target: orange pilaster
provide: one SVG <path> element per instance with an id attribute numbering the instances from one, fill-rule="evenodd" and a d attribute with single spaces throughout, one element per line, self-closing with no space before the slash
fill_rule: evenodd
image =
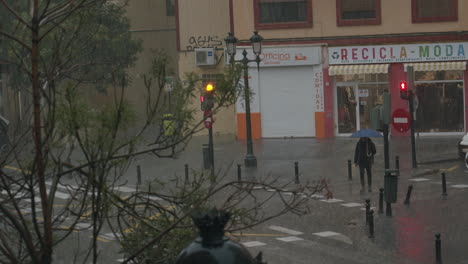
<path id="1" fill-rule="evenodd" d="M 251 125 L 252 139 L 260 139 L 261 137 L 261 122 L 260 113 L 252 113 L 250 114 L 251 118 Z M 246 114 L 244 113 L 237 113 L 237 135 L 238 139 L 246 139 Z"/>
<path id="2" fill-rule="evenodd" d="M 326 138 L 325 125 L 325 113 L 323 112 L 315 112 L 315 119 L 316 137 L 319 138 Z"/>

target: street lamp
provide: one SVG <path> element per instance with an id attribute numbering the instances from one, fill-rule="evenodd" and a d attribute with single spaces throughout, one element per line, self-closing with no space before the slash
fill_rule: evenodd
<path id="1" fill-rule="evenodd" d="M 248 82 L 248 62 L 257 62 L 257 69 L 259 69 L 259 64 L 261 60 L 259 56 L 261 54 L 262 42 L 263 38 L 259 35 L 257 31 L 254 31 L 254 35 L 250 39 L 252 45 L 253 51 L 256 56 L 255 60 L 249 60 L 247 57 L 247 51 L 244 49 L 242 53 L 243 57 L 241 60 L 235 61 L 234 57 L 236 53 L 236 47 L 238 39 L 234 36 L 232 32 L 229 32 L 227 37 L 223 40 L 225 40 L 227 52 L 230 57 L 230 63 L 232 64 L 236 62 L 242 63 L 243 69 L 245 102 L 246 122 L 247 149 L 247 153 L 245 157 L 244 162 L 246 167 L 257 167 L 257 159 L 253 153 L 252 138 L 251 126 L 250 105 L 250 92 Z"/>

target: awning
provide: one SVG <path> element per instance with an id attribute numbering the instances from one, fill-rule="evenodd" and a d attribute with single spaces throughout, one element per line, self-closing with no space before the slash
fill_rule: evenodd
<path id="1" fill-rule="evenodd" d="M 418 63 L 414 63 L 404 64 L 404 68 L 405 72 L 407 71 L 407 67 L 409 66 L 413 66 L 413 70 L 416 71 L 433 71 L 454 70 L 463 70 L 463 72 L 466 68 L 466 61 L 454 61 L 452 62 L 438 62 Z"/>
<path id="2" fill-rule="evenodd" d="M 388 73 L 388 68 L 389 64 L 364 64 L 362 65 L 338 65 L 330 66 L 329 69 L 329 75 L 340 75 L 359 74 L 380 73 Z"/>

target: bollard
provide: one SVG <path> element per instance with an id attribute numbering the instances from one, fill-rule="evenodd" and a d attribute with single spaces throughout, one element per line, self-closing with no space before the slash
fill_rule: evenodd
<path id="1" fill-rule="evenodd" d="M 238 182 L 241 182 L 242 181 L 241 170 L 241 165 L 239 164 L 237 164 L 237 176 Z"/>
<path id="2" fill-rule="evenodd" d="M 396 156 L 395 159 L 395 166 L 398 171 L 400 167 L 399 164 L 399 156 Z"/>
<path id="3" fill-rule="evenodd" d="M 442 263 L 441 250 L 441 237 L 440 233 L 438 233 L 434 236 L 436 237 L 435 242 L 435 247 L 436 253 L 435 251 L 436 260 L 436 264 L 440 264 Z"/>
<path id="4" fill-rule="evenodd" d="M 374 238 L 374 211 L 371 209 L 369 212 L 369 238 Z"/>
<path id="5" fill-rule="evenodd" d="M 186 164 L 184 165 L 185 169 L 185 182 L 186 184 L 189 183 L 189 173 L 188 164 Z"/>
<path id="6" fill-rule="evenodd" d="M 445 172 L 442 172 L 442 192 L 443 190 L 442 196 L 447 196 L 446 180 L 446 177 Z"/>
<path id="7" fill-rule="evenodd" d="M 298 163 L 297 160 L 294 164 L 295 168 L 294 167 L 295 171 L 295 184 L 299 184 L 299 172 Z"/>
<path id="8" fill-rule="evenodd" d="M 409 205 L 410 203 L 410 199 L 413 187 L 412 183 L 410 186 L 409 184 L 408 190 L 406 196 L 406 198 L 404 202 L 405 205 Z"/>
<path id="9" fill-rule="evenodd" d="M 383 202 L 384 192 L 384 188 L 380 188 L 379 191 L 379 208 L 378 213 L 381 214 L 383 213 Z"/>
<path id="10" fill-rule="evenodd" d="M 369 218 L 370 206 L 370 199 L 366 199 L 365 202 L 365 208 L 366 220 L 366 224 L 370 223 L 369 222 Z"/>
<path id="11" fill-rule="evenodd" d="M 348 180 L 351 181 L 352 181 L 352 167 L 351 160 L 348 160 Z"/>
<path id="12" fill-rule="evenodd" d="M 137 185 L 141 185 L 141 170 L 140 165 L 137 165 Z"/>
<path id="13" fill-rule="evenodd" d="M 390 217 L 392 216 L 392 212 L 391 203 L 387 202 L 386 203 L 386 216 Z"/>

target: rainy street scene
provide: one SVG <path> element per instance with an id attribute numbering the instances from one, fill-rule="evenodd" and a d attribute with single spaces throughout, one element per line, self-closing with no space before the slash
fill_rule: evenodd
<path id="1" fill-rule="evenodd" d="M 79 0 L 0 0 L 0 264 L 389 264 L 468 264 L 468 109 L 468 15 L 468 0 Z"/>

